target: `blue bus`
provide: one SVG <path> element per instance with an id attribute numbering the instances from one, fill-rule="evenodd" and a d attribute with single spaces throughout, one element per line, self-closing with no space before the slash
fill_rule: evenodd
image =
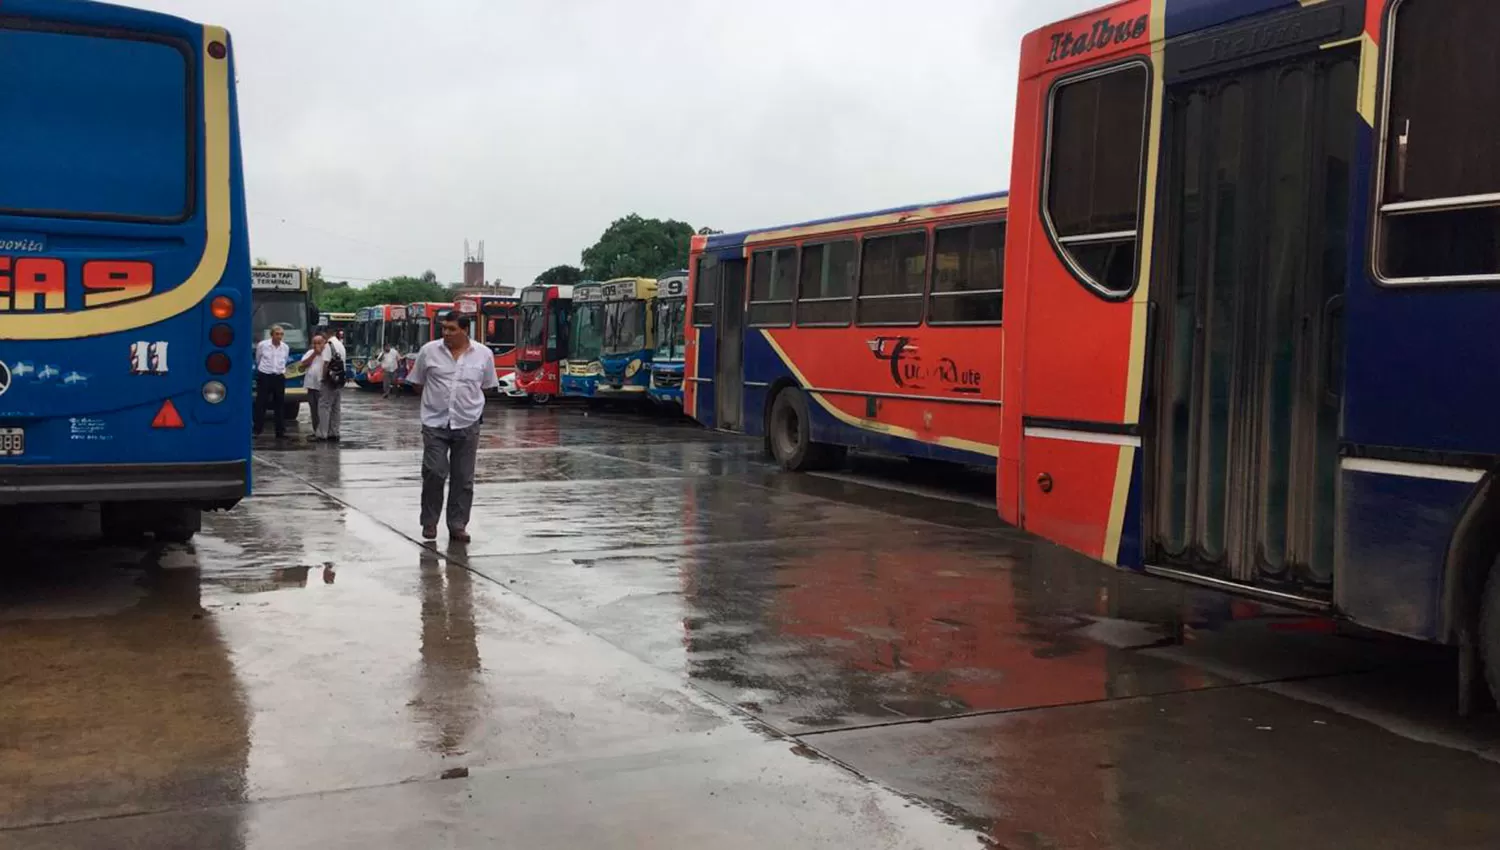
<path id="1" fill-rule="evenodd" d="M 563 397 L 593 399 L 599 377 L 602 373 L 601 357 L 604 329 L 604 309 L 602 285 L 594 282 L 585 282 L 574 287 L 573 294 L 571 323 L 572 331 L 566 365 L 561 371 L 561 389 Z"/>
<path id="2" fill-rule="evenodd" d="M 159 540 L 186 541 L 200 528 L 202 510 L 229 509 L 250 492 L 251 288 L 232 51 L 227 31 L 165 15 L 81 0 L 7 0 L 0 12 L 0 114 L 25 117 L 6 123 L 0 169 L 0 504 L 99 504 L 106 534 L 153 533 Z"/>
<path id="3" fill-rule="evenodd" d="M 685 368 L 685 355 L 688 271 L 682 270 L 665 276 L 657 281 L 657 299 L 653 316 L 656 344 L 652 359 L 650 384 L 648 394 L 652 401 L 665 406 L 681 409 L 683 404 L 683 384 Z"/>
<path id="4" fill-rule="evenodd" d="M 623 278 L 605 282 L 602 286 L 604 305 L 604 334 L 601 358 L 602 372 L 596 388 L 596 397 L 645 401 L 651 377 L 651 364 L 655 346 L 654 328 L 651 319 L 655 307 L 657 292 L 657 280 L 646 278 Z"/>

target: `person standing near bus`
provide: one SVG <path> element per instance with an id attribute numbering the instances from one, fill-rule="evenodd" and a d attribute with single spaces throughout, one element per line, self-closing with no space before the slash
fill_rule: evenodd
<path id="1" fill-rule="evenodd" d="M 327 337 L 320 332 L 313 337 L 312 346 L 300 361 L 304 369 L 304 385 L 308 398 L 308 406 L 315 440 L 321 440 L 320 416 L 321 412 L 320 401 L 323 389 L 324 360 L 322 356 L 327 346 Z"/>
<path id="2" fill-rule="evenodd" d="M 383 393 L 382 398 L 389 398 L 394 391 L 397 373 L 399 369 L 401 357 L 400 353 L 388 341 L 384 346 L 384 350 L 378 361 L 382 374 L 382 383 Z"/>
<path id="3" fill-rule="evenodd" d="M 284 341 L 285 330 L 279 326 L 273 326 L 269 338 L 258 342 L 255 349 L 256 377 L 256 398 L 253 416 L 253 434 L 258 436 L 263 432 L 265 412 L 268 405 L 273 408 L 275 434 L 277 439 L 284 439 L 286 434 L 285 398 L 286 372 L 291 351 Z"/>
<path id="4" fill-rule="evenodd" d="M 444 485 L 448 485 L 447 516 L 450 540 L 466 544 L 472 538 L 467 530 L 472 506 L 475 469 L 487 389 L 498 388 L 499 383 L 491 349 L 472 344 L 467 329 L 468 318 L 453 309 L 440 315 L 442 338 L 423 345 L 406 380 L 419 393 L 423 446 L 421 517 L 423 539 L 434 540 L 444 504 Z"/>
<path id="5" fill-rule="evenodd" d="M 335 335 L 329 335 L 320 356 L 322 367 L 319 377 L 320 388 L 319 401 L 320 409 L 319 426 L 315 433 L 317 439 L 335 442 L 341 441 L 342 400 L 347 368 L 346 351 L 342 341 Z"/>

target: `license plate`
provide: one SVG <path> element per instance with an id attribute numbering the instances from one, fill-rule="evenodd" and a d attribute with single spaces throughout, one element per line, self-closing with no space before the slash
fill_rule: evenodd
<path id="1" fill-rule="evenodd" d="M 24 455 L 24 430 L 17 428 L 0 428 L 0 457 L 9 457 Z"/>

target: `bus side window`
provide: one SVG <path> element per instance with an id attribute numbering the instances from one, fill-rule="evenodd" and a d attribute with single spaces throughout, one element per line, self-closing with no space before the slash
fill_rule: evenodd
<path id="1" fill-rule="evenodd" d="M 796 322 L 800 326 L 847 326 L 851 319 L 851 310 L 858 265 L 857 245 L 853 240 L 803 246 Z"/>
<path id="2" fill-rule="evenodd" d="M 1388 50 L 1392 51 L 1387 112 L 1377 269 L 1386 280 L 1412 282 L 1431 280 L 1500 279 L 1500 150 L 1495 142 L 1493 111 L 1484 107 L 1500 97 L 1500 54 L 1477 46 L 1495 44 L 1500 37 L 1500 17 L 1492 0 L 1404 0 L 1396 5 Z"/>
<path id="3" fill-rule="evenodd" d="M 895 235 L 866 238 L 863 242 L 858 301 L 858 321 L 860 325 L 917 325 L 922 321 L 927 276 L 928 232 L 924 230 Z"/>
<path id="4" fill-rule="evenodd" d="M 789 327 L 792 320 L 793 300 L 796 284 L 798 248 L 790 246 L 753 252 L 750 303 L 747 322 L 751 327 Z"/>
<path id="5" fill-rule="evenodd" d="M 710 327 L 714 326 L 716 302 L 718 297 L 720 269 L 716 258 L 708 256 L 700 256 L 697 261 L 693 284 L 694 293 L 692 323 L 696 327 Z"/>
<path id="6" fill-rule="evenodd" d="M 999 323 L 1002 317 L 1005 228 L 1004 222 L 989 222 L 975 225 L 940 229 L 936 232 L 932 291 L 928 310 L 929 324 L 966 324 Z"/>
<path id="7" fill-rule="evenodd" d="M 1149 80 L 1149 71 L 1140 64 L 1131 64 L 1061 82 L 1053 89 L 1050 113 L 1049 146 L 1044 175 L 1046 198 L 1045 217 L 1054 240 L 1077 276 L 1092 289 L 1106 296 L 1117 297 L 1132 291 L 1136 274 Z"/>

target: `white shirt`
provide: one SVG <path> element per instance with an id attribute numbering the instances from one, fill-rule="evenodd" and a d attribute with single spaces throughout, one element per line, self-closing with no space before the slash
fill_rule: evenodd
<path id="1" fill-rule="evenodd" d="M 379 365 L 384 371 L 393 373 L 399 368 L 400 358 L 400 353 L 393 348 L 382 353 L 379 360 Z"/>
<path id="2" fill-rule="evenodd" d="M 304 379 L 304 385 L 307 389 L 316 391 L 324 389 L 323 380 L 327 365 L 335 353 L 342 359 L 345 355 L 343 345 L 335 338 L 331 338 L 326 341 L 321 356 L 310 350 L 303 361 L 307 366 Z"/>
<path id="3" fill-rule="evenodd" d="M 457 430 L 467 428 L 479 421 L 483 414 L 485 405 L 485 389 L 499 388 L 493 353 L 489 348 L 471 342 L 467 351 L 456 360 L 442 340 L 433 340 L 421 348 L 407 379 L 408 383 L 422 385 L 420 419 L 424 426 Z"/>
<path id="4" fill-rule="evenodd" d="M 256 368 L 259 373 L 270 375 L 285 375 L 291 351 L 284 341 L 277 346 L 268 338 L 256 344 Z"/>

